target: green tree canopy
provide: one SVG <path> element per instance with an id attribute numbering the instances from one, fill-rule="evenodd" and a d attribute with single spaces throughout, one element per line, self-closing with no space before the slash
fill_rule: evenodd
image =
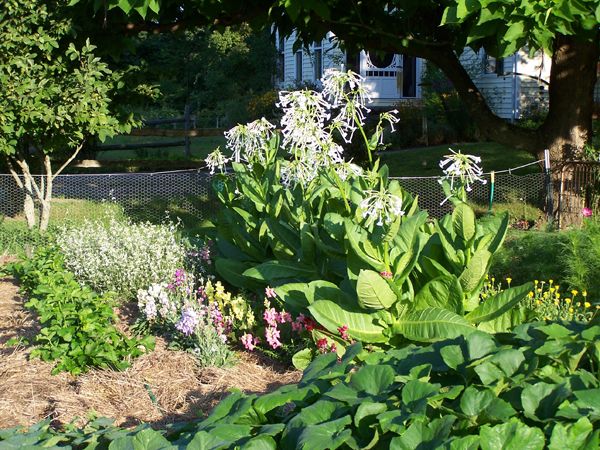
<path id="1" fill-rule="evenodd" d="M 66 19 L 59 3 L 30 0 L 5 0 L 0 11 L 0 154 L 5 157 L 16 182 L 25 194 L 25 212 L 29 226 L 33 227 L 36 222 L 33 205 L 36 198 L 41 206 L 38 224 L 43 231 L 48 224 L 53 179 L 74 159 L 88 137 L 97 136 L 102 140 L 120 130 L 130 128 L 131 123 L 112 112 L 110 99 L 112 91 L 118 87 L 119 76 L 111 72 L 106 64 L 94 55 L 94 46 L 87 42 L 79 48 L 72 44 L 72 23 Z M 44 172 L 43 181 L 32 176 L 32 168 Z M 61 163 L 59 168 L 52 168 L 55 160 Z"/>

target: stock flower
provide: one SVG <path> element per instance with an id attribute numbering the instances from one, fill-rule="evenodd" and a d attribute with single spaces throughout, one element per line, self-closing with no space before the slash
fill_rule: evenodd
<path id="1" fill-rule="evenodd" d="M 275 126 L 263 117 L 245 125 L 238 125 L 224 133 L 227 142 L 226 146 L 232 151 L 232 159 L 236 162 L 244 161 L 249 163 L 255 161 L 264 162 L 265 158 L 263 150 L 272 136 Z"/>
<path id="2" fill-rule="evenodd" d="M 282 323 L 280 324 L 288 323 L 292 323 L 293 321 L 292 317 L 290 313 L 285 311 L 281 311 L 283 312 L 278 313 L 277 318 L 277 322 Z"/>
<path id="3" fill-rule="evenodd" d="M 282 344 L 279 340 L 280 336 L 280 331 L 275 327 L 267 327 L 265 330 L 265 337 L 268 343 L 271 347 L 271 348 L 276 349 L 282 346 Z"/>
<path id="4" fill-rule="evenodd" d="M 585 207 L 582 209 L 582 213 L 583 217 L 590 217 L 594 214 L 593 213 L 592 209 Z"/>
<path id="5" fill-rule="evenodd" d="M 274 289 L 269 286 L 268 285 L 265 289 L 265 296 L 268 298 L 274 298 L 276 297 L 276 293 Z"/>
<path id="6" fill-rule="evenodd" d="M 225 156 L 220 150 L 220 148 L 217 148 L 205 158 L 206 165 L 210 170 L 211 175 L 215 173 L 216 169 L 219 169 L 222 173 L 225 168 L 226 164 L 231 160 Z"/>
<path id="7" fill-rule="evenodd" d="M 361 201 L 359 206 L 362 210 L 362 216 L 366 221 L 366 225 L 369 226 L 377 220 L 376 224 L 380 226 L 391 223 L 396 217 L 404 215 L 402 208 L 402 198 L 385 191 L 371 190 L 367 190 L 365 198 Z"/>
<path id="8" fill-rule="evenodd" d="M 197 312 L 190 308 L 186 308 L 182 310 L 181 318 L 178 323 L 175 325 L 176 329 L 186 336 L 193 334 L 199 322 L 199 318 Z"/>
<path id="9" fill-rule="evenodd" d="M 263 318 L 268 325 L 272 327 L 276 327 L 278 322 L 278 314 L 275 308 L 269 308 L 265 310 L 263 314 Z"/>
<path id="10" fill-rule="evenodd" d="M 318 339 L 316 343 L 317 349 L 322 353 L 323 353 L 327 350 L 328 344 L 327 339 L 325 338 L 320 338 L 322 339 Z"/>
<path id="11" fill-rule="evenodd" d="M 257 344 L 259 343 L 259 339 L 251 334 L 249 333 L 245 333 L 240 339 L 240 340 L 246 349 L 250 351 L 253 351 Z"/>

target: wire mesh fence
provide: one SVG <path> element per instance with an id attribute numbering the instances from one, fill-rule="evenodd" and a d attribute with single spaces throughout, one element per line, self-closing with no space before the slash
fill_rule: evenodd
<path id="1" fill-rule="evenodd" d="M 215 218 L 219 205 L 211 186 L 211 175 L 194 169 L 173 172 L 63 175 L 58 176 L 54 182 L 51 223 L 89 219 L 99 219 L 114 211 L 135 221 L 161 222 L 168 218 L 181 221 L 188 228 L 193 228 L 203 220 Z M 518 201 L 543 208 L 545 193 L 544 175 L 540 173 L 523 175 L 512 173 L 501 173 L 496 175 L 494 202 Z M 438 218 L 451 211 L 450 201 L 443 203 L 444 196 L 437 177 L 398 177 L 400 184 L 408 191 L 419 196 L 419 207 L 428 211 L 431 216 Z M 6 219 L 5 223 L 23 223 L 23 193 L 10 175 L 0 175 L 0 215 Z M 468 196 L 472 202 L 486 206 L 489 200 L 490 182 L 484 185 L 476 183 Z"/>

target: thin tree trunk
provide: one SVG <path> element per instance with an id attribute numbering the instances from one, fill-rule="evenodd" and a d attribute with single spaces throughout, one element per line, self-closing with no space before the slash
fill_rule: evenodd
<path id="1" fill-rule="evenodd" d="M 32 230 L 35 226 L 35 210 L 33 186 L 34 181 L 31 176 L 26 161 L 17 161 L 17 165 L 22 168 L 23 179 L 17 173 L 10 159 L 7 158 L 8 167 L 10 172 L 18 187 L 24 193 L 24 201 L 23 208 L 28 228 Z M 23 170 L 24 166 L 27 170 Z"/>
<path id="2" fill-rule="evenodd" d="M 52 173 L 51 161 L 48 155 L 44 155 L 44 159 L 43 159 L 45 183 L 43 190 L 43 198 L 40 199 L 40 215 L 39 228 L 40 232 L 45 232 L 48 228 L 51 209 L 53 182 L 54 177 Z"/>

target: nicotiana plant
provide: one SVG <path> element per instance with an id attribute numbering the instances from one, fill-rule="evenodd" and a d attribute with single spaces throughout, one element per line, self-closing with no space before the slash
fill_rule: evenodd
<path id="1" fill-rule="evenodd" d="M 316 343 L 323 339 L 341 355 L 350 340 L 360 340 L 374 348 L 402 345 L 407 341 L 426 342 L 473 333 L 477 328 L 507 330 L 521 322 L 509 312 L 528 294 L 529 286 L 513 287 L 481 303 L 479 295 L 494 254 L 503 242 L 508 226 L 507 215 L 476 220 L 473 210 L 465 203 L 466 193 L 482 174 L 479 158 L 454 152 L 441 162 L 446 172 L 444 183 L 455 208 L 451 214 L 438 221 L 429 220 L 427 213 L 418 209 L 418 201 L 388 177 L 388 169 L 377 160 L 365 171 L 343 159 L 343 149 L 335 140 L 336 133 L 347 139 L 353 131 L 362 137 L 370 159 L 382 138 L 384 125 L 393 126 L 397 119 L 393 114 L 382 114 L 372 136 L 367 136 L 364 127 L 366 90 L 359 77 L 351 72 L 328 71 L 323 81 L 324 91 L 281 92 L 279 105 L 284 109 L 281 134 L 262 122 L 233 129 L 228 135 L 234 174 L 215 176 L 214 188 L 224 207 L 219 212 L 215 240 L 219 255 L 215 262 L 217 273 L 234 286 L 258 291 L 272 286 L 287 312 L 314 318 L 320 327 L 311 332 Z"/>

